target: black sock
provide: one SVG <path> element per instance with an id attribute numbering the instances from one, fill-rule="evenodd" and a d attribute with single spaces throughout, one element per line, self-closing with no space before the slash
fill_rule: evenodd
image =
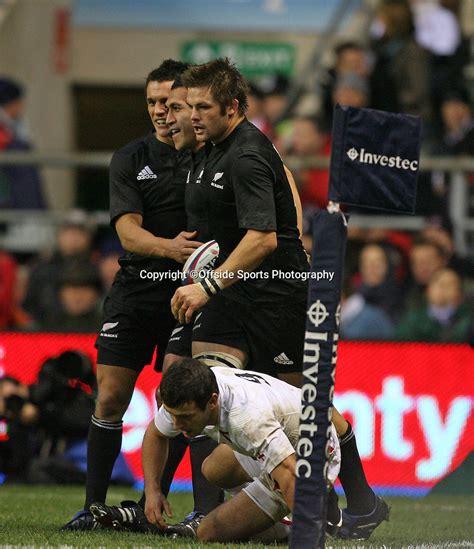
<path id="1" fill-rule="evenodd" d="M 188 445 L 188 442 L 184 435 L 178 435 L 178 436 L 169 440 L 168 458 L 162 475 L 161 488 L 162 492 L 166 497 L 169 493 L 170 487 L 175 473 L 184 455 Z M 138 504 L 144 509 L 145 505 L 145 493 L 143 492 Z"/>
<path id="2" fill-rule="evenodd" d="M 92 503 L 97 502 L 105 503 L 106 495 L 115 461 L 120 452 L 122 439 L 122 421 L 112 422 L 98 419 L 93 415 L 89 426 L 87 456 L 86 495 L 85 504 L 84 508 L 88 508 Z"/>
<path id="3" fill-rule="evenodd" d="M 340 512 L 338 502 L 338 497 L 334 489 L 335 488 L 330 488 L 328 492 L 327 503 L 327 521 L 336 526 L 339 522 L 340 518 Z"/>
<path id="4" fill-rule="evenodd" d="M 214 509 L 224 501 L 224 491 L 218 487 L 210 483 L 203 475 L 201 471 L 202 464 L 205 459 L 217 446 L 217 442 L 205 436 L 200 436 L 190 441 L 190 449 L 192 472 L 193 493 L 194 501 L 194 510 L 206 515 Z"/>
<path id="5" fill-rule="evenodd" d="M 375 494 L 367 482 L 357 447 L 355 436 L 350 423 L 346 432 L 340 439 L 341 457 L 341 466 L 339 476 L 347 501 L 347 512 L 352 515 L 363 515 L 368 514 L 373 511 L 375 504 Z"/>
<path id="6" fill-rule="evenodd" d="M 172 439 L 169 439 L 169 443 L 168 458 L 163 471 L 161 486 L 162 493 L 166 496 L 169 494 L 170 487 L 175 473 L 183 457 L 188 446 L 188 440 L 181 434 Z"/>

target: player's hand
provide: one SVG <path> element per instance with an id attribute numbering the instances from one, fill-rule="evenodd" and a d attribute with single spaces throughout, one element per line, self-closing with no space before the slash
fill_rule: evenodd
<path id="1" fill-rule="evenodd" d="M 191 322 L 194 313 L 207 303 L 210 299 L 200 284 L 192 284 L 177 289 L 171 301 L 171 308 L 173 315 L 180 323 L 185 324 Z"/>
<path id="2" fill-rule="evenodd" d="M 173 239 L 169 239 L 169 257 L 180 263 L 184 264 L 187 258 L 204 243 L 193 240 L 191 240 L 197 236 L 197 231 L 190 232 L 182 231 Z"/>
<path id="3" fill-rule="evenodd" d="M 147 492 L 146 496 L 145 507 L 144 511 L 148 521 L 163 530 L 167 528 L 166 522 L 163 516 L 163 512 L 169 517 L 173 517 L 171 507 L 165 496 L 160 492 L 155 492 L 151 494 Z"/>

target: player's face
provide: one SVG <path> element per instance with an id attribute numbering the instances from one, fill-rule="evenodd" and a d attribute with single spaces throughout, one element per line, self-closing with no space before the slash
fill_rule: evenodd
<path id="1" fill-rule="evenodd" d="M 191 120 L 191 114 L 192 110 L 186 101 L 187 93 L 187 88 L 181 87 L 171 90 L 167 102 L 168 114 L 166 120 L 170 134 L 177 150 L 188 148 L 195 149 L 197 142 Z"/>
<path id="2" fill-rule="evenodd" d="M 207 87 L 199 87 L 195 88 L 188 88 L 187 101 L 192 109 L 191 120 L 198 141 L 201 142 L 211 141 L 216 144 L 226 138 L 231 128 L 231 116 L 234 111 L 234 107 L 226 107 L 224 114 L 222 114 L 221 107 L 212 95 L 211 90 Z"/>
<path id="3" fill-rule="evenodd" d="M 215 415 L 217 407 L 217 395 L 214 394 L 204 410 L 198 407 L 195 402 L 188 402 L 176 408 L 171 408 L 163 404 L 165 408 L 171 415 L 173 422 L 174 428 L 182 432 L 186 438 L 190 438 L 194 437 L 202 433 L 203 429 L 208 425 L 214 424 L 215 420 Z"/>
<path id="4" fill-rule="evenodd" d="M 168 111 L 166 105 L 173 81 L 158 82 L 156 81 L 152 81 L 148 83 L 146 90 L 146 97 L 148 112 L 158 137 L 165 138 L 169 138 L 169 132 L 168 127 L 166 124 L 166 119 Z"/>

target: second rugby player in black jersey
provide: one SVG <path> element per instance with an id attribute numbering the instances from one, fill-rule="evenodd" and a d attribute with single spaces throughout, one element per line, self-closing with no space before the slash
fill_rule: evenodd
<path id="1" fill-rule="evenodd" d="M 180 283 L 179 273 L 185 260 L 201 243 L 195 239 L 196 233 L 186 232 L 186 220 L 184 204 L 184 192 L 186 176 L 190 166 L 189 152 L 180 153 L 175 150 L 166 122 L 167 111 L 166 102 L 173 82 L 188 65 L 168 59 L 160 67 L 149 74 L 146 83 L 146 100 L 154 132 L 127 145 L 114 154 L 110 168 L 110 199 L 111 221 L 126 252 L 119 262 L 120 268 L 104 307 L 104 322 L 95 344 L 98 350 L 97 365 L 98 397 L 89 430 L 85 507 L 64 528 L 70 530 L 87 530 L 95 528 L 96 524 L 88 509 L 92 502 L 105 502 L 113 466 L 120 451 L 122 439 L 122 419 L 131 399 L 136 380 L 143 367 L 151 362 L 154 351 L 158 345 L 156 369 L 160 368 L 167 342 L 175 322 L 169 310 L 169 299 Z"/>

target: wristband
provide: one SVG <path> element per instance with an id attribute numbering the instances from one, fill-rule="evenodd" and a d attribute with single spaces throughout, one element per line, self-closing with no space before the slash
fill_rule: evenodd
<path id="1" fill-rule="evenodd" d="M 198 284 L 203 291 L 205 292 L 208 297 L 212 297 L 218 292 L 215 292 L 214 288 L 209 285 L 208 284 L 206 279 L 201 280 Z"/>

